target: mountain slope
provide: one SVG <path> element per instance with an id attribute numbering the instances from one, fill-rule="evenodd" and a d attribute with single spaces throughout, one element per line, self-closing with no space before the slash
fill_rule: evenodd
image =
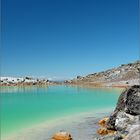
<path id="1" fill-rule="evenodd" d="M 116 68 L 114 68 L 104 71 L 97 73 L 90 74 L 84 77 L 80 76 L 76 76 L 78 77 L 72 80 L 66 81 L 65 82 L 65 83 L 74 84 L 88 85 L 101 86 L 123 86 L 130 85 L 139 84 L 140 72 L 140 61 L 135 61 L 137 62 L 127 64 L 123 64 L 120 66 Z"/>

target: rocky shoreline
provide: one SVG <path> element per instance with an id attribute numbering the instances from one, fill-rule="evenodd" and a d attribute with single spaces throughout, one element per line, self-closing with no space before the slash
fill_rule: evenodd
<path id="1" fill-rule="evenodd" d="M 127 140 L 139 140 L 140 138 L 140 85 L 135 85 L 131 87 L 126 89 L 120 96 L 116 107 L 114 111 L 109 117 L 109 118 L 101 120 L 99 124 L 103 127 L 97 132 L 101 135 L 105 135 L 94 139 L 97 140 L 118 140 L 122 139 Z"/>
<path id="2" fill-rule="evenodd" d="M 95 140 L 139 140 L 140 138 L 140 85 L 135 85 L 133 86 L 128 88 L 123 92 L 121 94 L 118 100 L 117 106 L 116 107 L 113 113 L 108 117 L 102 119 L 97 123 L 102 127 L 97 130 L 98 137 L 92 139 Z M 71 140 L 75 138 L 72 138 L 71 134 L 68 133 L 63 131 L 59 131 L 61 132 L 58 132 L 52 136 L 51 140 Z"/>
<path id="3" fill-rule="evenodd" d="M 49 80 L 44 78 L 44 79 L 35 78 L 29 77 L 20 78 L 12 77 L 0 77 L 0 86 L 43 86 L 54 85 L 58 83 L 56 82 L 49 81 Z"/>

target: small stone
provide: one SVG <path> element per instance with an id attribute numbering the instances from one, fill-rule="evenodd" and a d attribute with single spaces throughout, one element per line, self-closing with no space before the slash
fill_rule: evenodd
<path id="1" fill-rule="evenodd" d="M 51 140 L 72 140 L 72 138 L 70 134 L 66 132 L 56 132 L 58 133 L 54 134 Z"/>
<path id="2" fill-rule="evenodd" d="M 105 126 L 107 121 L 109 118 L 105 118 L 101 119 L 98 123 L 99 125 L 104 127 Z"/>
<path id="3" fill-rule="evenodd" d="M 102 128 L 98 129 L 97 133 L 100 135 L 104 135 L 113 134 L 117 131 L 112 130 L 108 130 L 108 129 L 104 127 L 105 128 Z"/>

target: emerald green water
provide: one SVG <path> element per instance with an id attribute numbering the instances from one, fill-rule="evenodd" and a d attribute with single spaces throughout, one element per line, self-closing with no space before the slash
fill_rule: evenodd
<path id="1" fill-rule="evenodd" d="M 16 87 L 1 87 L 0 100 L 1 98 L 1 133 L 3 136 L 6 135 L 11 134 L 17 131 L 30 126 L 41 123 L 44 121 L 48 121 L 62 116 L 84 112 L 92 110 L 92 111 L 100 109 L 111 108 L 115 107 L 119 94 L 117 94 L 121 92 L 121 89 L 100 88 L 96 88 L 92 89 L 76 87 L 64 86 L 51 86 L 47 87 L 20 87 L 22 88 Z"/>

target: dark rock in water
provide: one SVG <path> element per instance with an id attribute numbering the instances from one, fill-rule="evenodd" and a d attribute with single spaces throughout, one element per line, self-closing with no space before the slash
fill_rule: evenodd
<path id="1" fill-rule="evenodd" d="M 130 114 L 139 115 L 140 115 L 140 85 L 136 85 L 134 86 L 128 90 L 127 95 L 126 103 L 125 104 L 126 106 L 125 111 Z"/>
<path id="2" fill-rule="evenodd" d="M 135 85 L 127 89 L 123 92 L 122 93 L 119 98 L 118 101 L 115 111 L 113 113 L 109 118 L 109 119 L 106 124 L 107 124 L 107 128 L 109 129 L 113 129 L 116 130 L 115 124 L 116 120 L 116 116 L 117 117 L 119 112 L 122 111 L 123 111 L 129 114 L 136 115 L 140 115 L 140 87 L 139 85 Z M 125 120 L 127 118 L 126 116 Z"/>
<path id="3" fill-rule="evenodd" d="M 100 138 L 97 140 L 118 140 L 124 138 L 124 140 L 139 140 L 140 136 L 140 132 L 139 134 L 138 131 L 140 128 L 140 85 L 135 85 L 131 87 L 126 89 L 120 96 L 118 100 L 117 105 L 114 111 L 107 121 L 106 124 L 107 129 L 111 129 L 116 130 L 116 134 L 110 135 L 112 136 L 108 135 Z"/>

